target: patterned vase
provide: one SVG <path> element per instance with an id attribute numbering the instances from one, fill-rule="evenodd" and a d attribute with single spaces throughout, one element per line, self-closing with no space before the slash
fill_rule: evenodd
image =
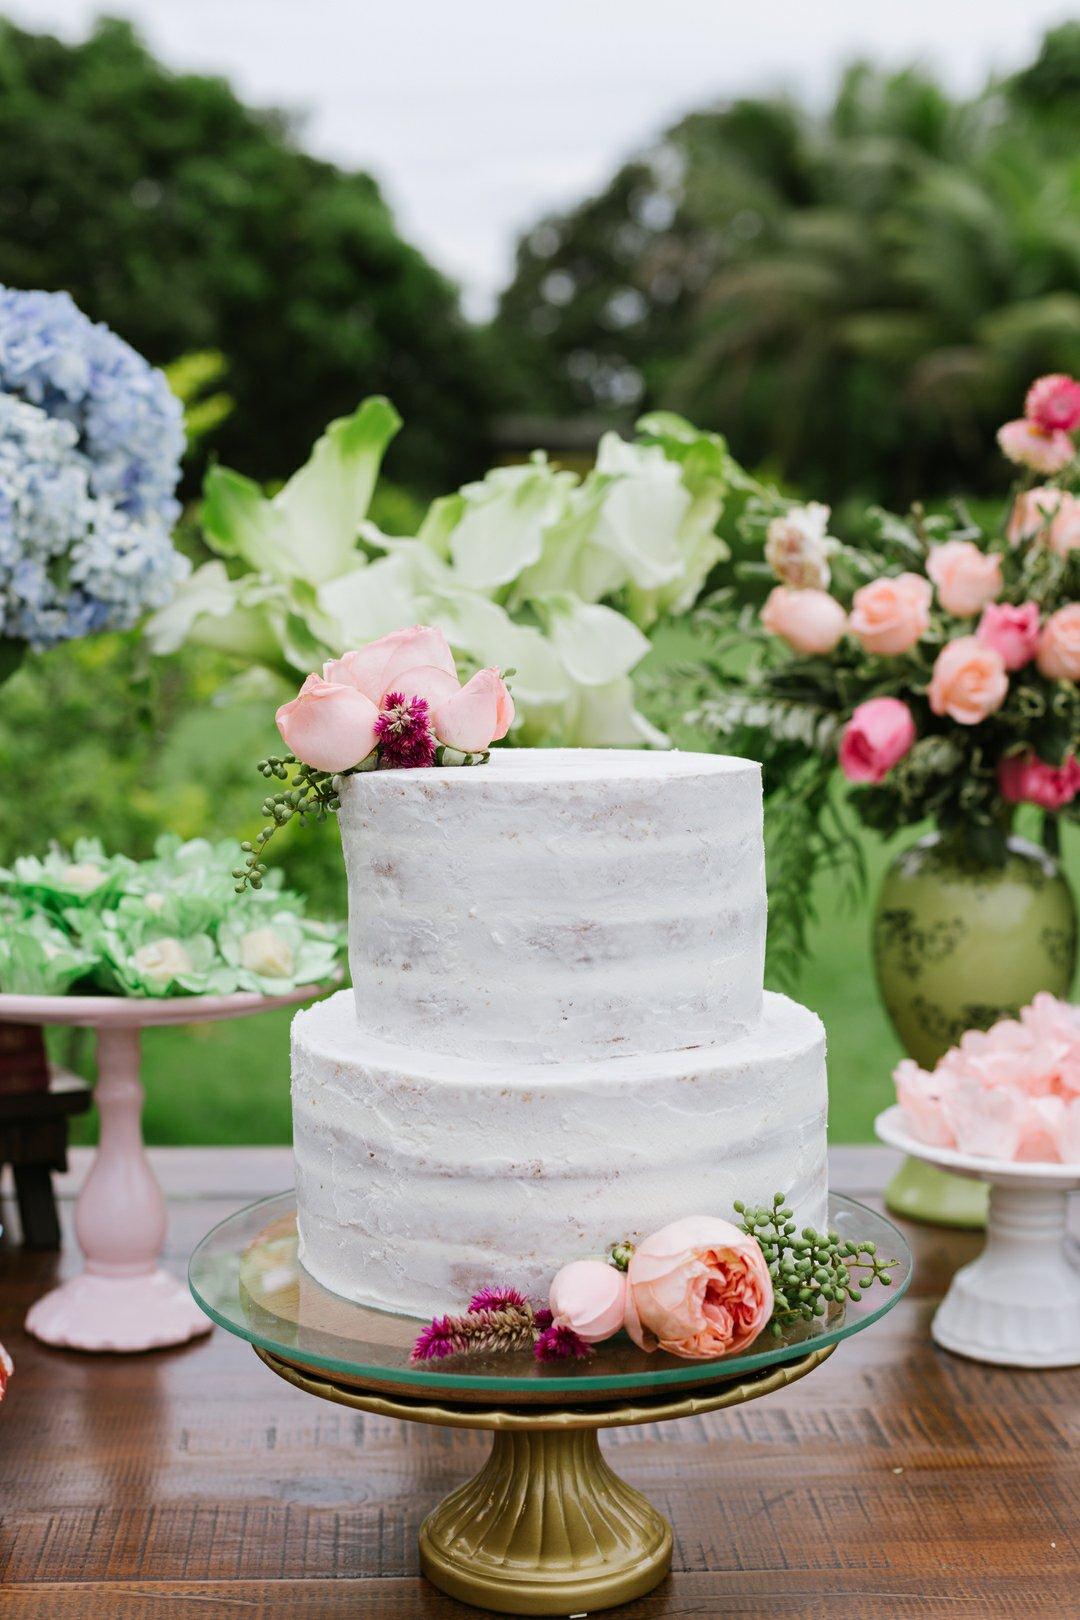
<path id="1" fill-rule="evenodd" d="M 933 833 L 900 853 L 885 873 L 874 917 L 874 963 L 884 1005 L 907 1053 L 928 1068 L 969 1028 L 985 1028 L 1002 1016 L 1013 1016 L 1041 990 L 1065 997 L 1071 989 L 1077 958 L 1077 909 L 1069 885 L 1057 862 L 1043 849 L 1014 835 L 1008 837 L 1005 862 L 992 866 L 976 856 L 960 836 Z M 896 1213 L 945 1225 L 978 1226 L 985 1224 L 986 1187 L 909 1160 L 886 1190 L 886 1203 Z"/>

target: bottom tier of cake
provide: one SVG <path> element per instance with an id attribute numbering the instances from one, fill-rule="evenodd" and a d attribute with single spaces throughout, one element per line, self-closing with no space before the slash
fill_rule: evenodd
<path id="1" fill-rule="evenodd" d="M 370 1038 L 357 1025 L 353 994 L 346 989 L 296 1016 L 293 1025 L 293 1119 L 301 1261 L 312 1277 L 334 1292 L 369 1305 L 423 1317 L 463 1307 L 484 1284 L 507 1283 L 542 1298 L 555 1271 L 570 1259 L 601 1255 L 615 1240 L 638 1238 L 683 1215 L 708 1214 L 731 1218 L 734 1199 L 768 1203 L 777 1190 L 788 1194 L 800 1225 L 824 1225 L 827 1195 L 825 1038 L 815 1015 L 780 995 L 766 995 L 762 1022 L 753 1032 L 722 1047 L 576 1064 L 504 1067 L 431 1056 Z"/>

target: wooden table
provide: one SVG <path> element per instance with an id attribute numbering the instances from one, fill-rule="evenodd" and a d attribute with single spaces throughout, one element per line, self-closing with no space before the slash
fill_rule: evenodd
<path id="1" fill-rule="evenodd" d="M 79 1150 L 60 1186 L 66 1231 L 63 1257 L 0 1249 L 0 1336 L 16 1359 L 16 1373 L 0 1419 L 0 1608 L 4 1620 L 156 1620 L 160 1618 L 463 1620 L 471 1612 L 429 1588 L 416 1573 L 419 1522 L 448 1490 L 477 1470 L 489 1441 L 478 1433 L 400 1424 L 312 1400 L 265 1372 L 247 1346 L 221 1331 L 184 1348 L 119 1358 L 50 1350 L 23 1335 L 20 1324 L 30 1302 L 80 1262 L 70 1234 L 70 1201 L 88 1161 Z M 930 1344 L 928 1321 L 953 1269 L 974 1255 L 978 1237 L 913 1226 L 918 1271 L 910 1293 L 882 1323 L 843 1346 L 812 1377 L 760 1403 L 698 1419 L 612 1432 L 606 1439 L 620 1474 L 643 1489 L 676 1528 L 674 1575 L 650 1597 L 615 1613 L 630 1620 L 658 1617 L 927 1617 L 1067 1620 L 1080 1614 L 1080 1372 L 1011 1373 L 952 1358 Z M 177 1272 L 208 1227 L 244 1202 L 292 1184 L 288 1150 L 162 1149 L 150 1154 L 170 1203 L 166 1264 Z M 874 1203 L 896 1159 L 874 1148 L 833 1151 L 835 1189 Z"/>

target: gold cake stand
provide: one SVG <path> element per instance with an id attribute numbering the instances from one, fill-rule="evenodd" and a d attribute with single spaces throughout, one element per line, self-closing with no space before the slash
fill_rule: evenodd
<path id="1" fill-rule="evenodd" d="M 408 1357 L 419 1323 L 350 1303 L 320 1287 L 298 1264 L 294 1199 L 291 1194 L 244 1209 L 207 1235 L 192 1258 L 189 1278 L 195 1298 L 212 1319 L 252 1343 L 262 1363 L 292 1386 L 341 1406 L 431 1425 L 492 1431 L 491 1456 L 475 1478 L 456 1489 L 426 1518 L 419 1536 L 421 1569 L 431 1582 L 455 1599 L 502 1614 L 578 1616 L 626 1603 L 652 1590 L 671 1568 L 672 1529 L 645 1497 L 615 1474 L 600 1449 L 599 1430 L 660 1422 L 733 1407 L 788 1387 L 825 1362 L 841 1340 L 873 1322 L 900 1299 L 910 1279 L 911 1256 L 902 1236 L 886 1219 L 848 1199 L 830 1198 L 830 1225 L 844 1235 L 871 1239 L 899 1261 L 892 1288 L 875 1292 L 827 1321 L 737 1357 L 703 1364 L 644 1354 L 623 1337 L 600 1346 L 585 1364 L 541 1366 L 525 1353 L 412 1365 Z"/>

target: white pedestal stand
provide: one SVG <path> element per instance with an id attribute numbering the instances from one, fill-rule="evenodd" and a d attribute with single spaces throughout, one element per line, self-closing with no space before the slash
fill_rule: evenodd
<path id="1" fill-rule="evenodd" d="M 25 1322 L 26 1330 L 50 1345 L 97 1351 L 135 1351 L 182 1343 L 209 1330 L 212 1324 L 196 1306 L 185 1284 L 158 1267 L 166 1226 L 166 1205 L 145 1153 L 141 1127 L 140 1034 L 145 1027 L 242 1017 L 308 1000 L 320 993 L 318 987 L 306 986 L 284 996 L 269 998 L 250 993 L 158 999 L 144 998 L 0 995 L 0 1021 L 90 1027 L 96 1032 L 99 1076 L 94 1095 L 100 1118 L 99 1148 L 76 1202 L 75 1227 L 86 1268 L 32 1305 Z"/>
<path id="2" fill-rule="evenodd" d="M 1048 1368 L 1080 1365 L 1080 1275 L 1067 1242 L 1067 1194 L 1080 1187 L 1080 1166 L 982 1159 L 922 1143 L 908 1134 L 902 1110 L 896 1105 L 880 1115 L 874 1124 L 881 1141 L 945 1170 L 989 1183 L 990 1197 L 986 1246 L 978 1258 L 955 1275 L 948 1293 L 933 1319 L 931 1335 L 944 1349 L 975 1359 L 1005 1366 Z"/>

